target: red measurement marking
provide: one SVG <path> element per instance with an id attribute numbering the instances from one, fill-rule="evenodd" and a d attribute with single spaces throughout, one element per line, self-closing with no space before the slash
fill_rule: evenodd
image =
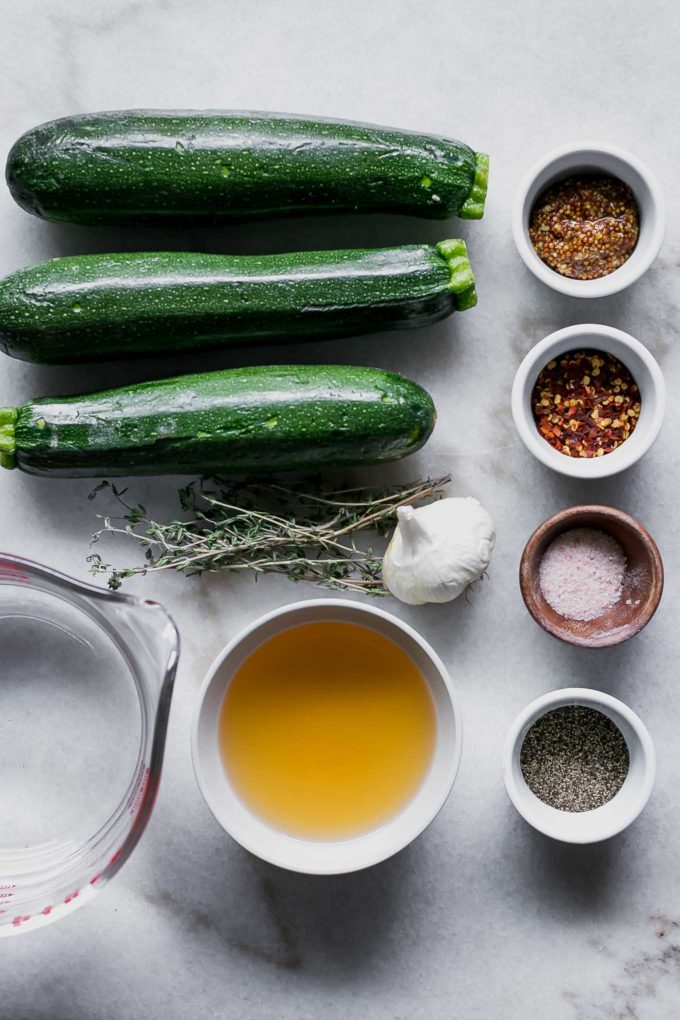
<path id="1" fill-rule="evenodd" d="M 30 584 L 30 579 L 17 564 L 0 557 L 0 577 L 5 576 L 12 580 Z"/>
<path id="2" fill-rule="evenodd" d="M 52 910 L 52 906 L 48 905 L 41 910 L 41 914 L 46 916 L 50 914 Z"/>
<path id="3" fill-rule="evenodd" d="M 21 924 L 30 920 L 30 915 L 25 915 L 19 916 L 14 917 L 12 921 L 12 925 L 16 927 L 20 926 Z"/>
<path id="4" fill-rule="evenodd" d="M 109 865 L 110 865 L 114 864 L 121 854 L 123 848 L 121 847 L 116 851 L 110 859 L 109 861 Z"/>
<path id="5" fill-rule="evenodd" d="M 76 890 L 70 894 L 64 899 L 64 903 L 66 904 L 70 903 L 73 899 L 77 898 L 79 894 L 79 890 Z"/>
<path id="6" fill-rule="evenodd" d="M 90 879 L 90 884 L 93 885 L 101 878 L 103 872 L 99 872 L 94 876 Z"/>

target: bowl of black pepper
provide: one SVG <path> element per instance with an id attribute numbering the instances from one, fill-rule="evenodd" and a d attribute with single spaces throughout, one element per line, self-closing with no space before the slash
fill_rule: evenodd
<path id="1" fill-rule="evenodd" d="M 655 752 L 649 733 L 640 718 L 623 702 L 605 693 L 585 688 L 566 688 L 545 694 L 529 704 L 517 717 L 509 730 L 504 750 L 503 777 L 511 802 L 526 821 L 545 835 L 568 843 L 583 844 L 602 841 L 620 833 L 638 817 L 651 795 L 655 777 Z"/>
<path id="2" fill-rule="evenodd" d="M 662 426 L 666 403 L 666 387 L 660 367 L 652 354 L 639 340 L 620 330 L 600 324 L 579 324 L 553 332 L 533 347 L 520 364 L 512 387 L 511 406 L 515 426 L 526 447 L 543 464 L 562 474 L 581 479 L 599 479 L 619 473 L 638 461 L 652 446 Z"/>
<path id="3" fill-rule="evenodd" d="M 563 146 L 548 153 L 532 167 L 519 188 L 513 212 L 513 234 L 519 254 L 534 275 L 553 289 L 570 296 L 601 297 L 616 293 L 632 284 L 649 268 L 659 251 L 665 231 L 665 210 L 660 188 L 650 170 L 630 153 L 611 145 L 584 142 Z"/>

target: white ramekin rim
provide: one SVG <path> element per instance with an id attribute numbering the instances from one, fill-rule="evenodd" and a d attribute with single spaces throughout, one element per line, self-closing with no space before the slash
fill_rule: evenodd
<path id="1" fill-rule="evenodd" d="M 665 201 L 656 178 L 646 165 L 631 153 L 615 145 L 594 141 L 581 141 L 566 144 L 551 150 L 536 161 L 525 175 L 517 191 L 512 213 L 512 230 L 518 252 L 528 269 L 540 280 L 555 291 L 574 297 L 595 298 L 611 295 L 628 287 L 645 273 L 657 256 L 664 238 L 666 223 Z M 581 162 L 595 169 L 601 162 L 604 172 L 614 173 L 636 190 L 632 182 L 640 183 L 645 191 L 638 244 L 626 263 L 613 273 L 595 280 L 583 281 L 565 277 L 548 267 L 537 255 L 528 235 L 528 220 L 534 201 L 550 181 L 565 175 L 578 167 Z M 641 205 L 642 196 L 635 195 Z"/>
<path id="2" fill-rule="evenodd" d="M 529 703 L 518 715 L 509 728 L 503 750 L 503 779 L 509 798 L 520 815 L 531 825 L 545 835 L 565 842 L 583 844 L 602 841 L 620 833 L 638 817 L 649 800 L 654 784 L 656 772 L 656 755 L 651 737 L 644 723 L 629 706 L 608 694 L 588 688 L 563 688 L 548 692 Z M 613 809 L 618 795 L 602 807 L 589 812 L 571 813 L 557 810 L 541 803 L 528 787 L 517 765 L 519 753 L 527 731 L 536 720 L 553 709 L 573 704 L 586 706 L 605 712 L 616 724 L 627 725 L 633 735 L 635 743 L 634 754 L 639 755 L 639 780 L 636 793 L 627 808 L 617 811 Z"/>
<path id="3" fill-rule="evenodd" d="M 543 464 L 561 474 L 582 479 L 599 479 L 617 474 L 636 463 L 649 449 L 657 438 L 664 420 L 666 404 L 666 386 L 660 367 L 651 352 L 637 339 L 621 330 L 601 324 L 585 323 L 565 327 L 546 336 L 529 351 L 518 368 L 512 387 L 511 405 L 514 422 L 520 437 L 529 451 Z M 556 451 L 540 434 L 534 421 L 530 399 L 533 386 L 540 372 L 549 361 L 563 353 L 581 347 L 610 351 L 624 363 L 640 387 L 642 410 L 636 427 L 630 437 L 613 452 L 597 458 L 573 458 Z"/>
<path id="4" fill-rule="evenodd" d="M 348 599 L 325 598 L 306 600 L 282 606 L 260 617 L 241 631 L 215 658 L 202 683 L 193 720 L 191 741 L 193 767 L 200 791 L 214 817 L 230 836 L 245 849 L 271 864 L 300 873 L 327 875 L 347 873 L 375 865 L 405 848 L 427 828 L 446 803 L 459 769 L 462 751 L 463 726 L 459 705 L 446 667 L 432 647 L 417 631 L 395 616 L 379 608 Z M 295 622 L 282 625 L 280 631 L 316 617 L 319 610 L 329 619 L 352 613 L 365 620 L 366 627 L 377 620 L 393 630 L 394 638 L 417 647 L 441 682 L 451 720 L 449 746 L 439 745 L 441 716 L 438 709 L 438 734 L 435 756 L 440 752 L 442 764 L 438 771 L 437 788 L 418 792 L 394 819 L 374 831 L 346 840 L 324 843 L 294 838 L 273 830 L 250 813 L 241 802 L 242 812 L 250 816 L 248 825 L 242 826 L 234 815 L 228 815 L 215 792 L 215 769 L 208 766 L 206 757 L 211 753 L 206 738 L 204 707 L 212 685 L 223 685 L 218 673 L 227 660 L 236 654 L 246 640 L 263 631 L 263 641 L 278 630 L 265 633 L 268 627 L 282 617 L 299 617 Z M 229 788 L 228 780 L 222 768 L 219 783 Z M 312 848 L 315 852 L 301 856 L 301 848 Z"/>

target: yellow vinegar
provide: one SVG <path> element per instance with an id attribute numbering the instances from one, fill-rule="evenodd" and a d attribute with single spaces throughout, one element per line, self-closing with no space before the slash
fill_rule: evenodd
<path id="1" fill-rule="evenodd" d="M 436 716 L 432 696 L 423 676 L 411 658 L 395 642 L 363 626 L 338 621 L 302 624 L 276 635 L 257 648 L 236 673 L 225 695 L 219 718 L 220 751 L 227 776 L 243 803 L 269 825 L 290 835 L 308 839 L 331 840 L 347 838 L 375 829 L 395 816 L 419 789 L 429 769 L 436 738 Z"/>

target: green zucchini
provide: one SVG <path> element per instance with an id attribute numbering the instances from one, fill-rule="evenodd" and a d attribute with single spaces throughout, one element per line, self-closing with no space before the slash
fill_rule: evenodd
<path id="1" fill-rule="evenodd" d="M 143 383 L 90 395 L 33 400 L 19 407 L 0 408 L 0 464 L 40 475 L 81 476 L 194 473 L 209 475 L 276 471 L 334 465 L 369 464 L 398 459 L 419 449 L 432 433 L 436 414 L 430 396 L 417 384 L 398 375 L 376 369 L 345 366 L 266 366 L 241 368 Z"/>
<path id="2" fill-rule="evenodd" d="M 78 223 L 133 223 L 153 221 L 216 221 L 233 218 L 312 212 L 364 212 L 387 211 L 438 219 L 456 216 L 475 220 L 483 215 L 489 158 L 456 140 L 370 125 L 281 114 L 246 112 L 133 110 L 80 115 L 49 122 L 26 132 L 9 153 L 6 176 L 13 197 L 26 210 L 45 219 Z"/>
<path id="3" fill-rule="evenodd" d="M 193 253 L 130 253 L 59 258 L 16 272 L 0 282 L 0 348 L 12 356 L 39 363 L 63 363 L 262 342 L 308 340 L 430 324 L 458 309 L 470 308 L 476 301 L 474 281 L 463 240 L 451 240 L 435 245 L 413 245 L 382 249 L 313 252 L 258 256 L 234 256 Z"/>

